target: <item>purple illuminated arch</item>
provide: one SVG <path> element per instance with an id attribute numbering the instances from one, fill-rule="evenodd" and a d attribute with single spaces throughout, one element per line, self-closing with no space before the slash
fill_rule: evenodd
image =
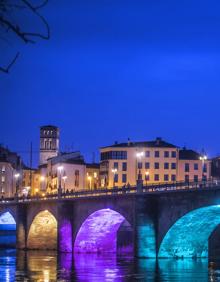
<path id="1" fill-rule="evenodd" d="M 95 212 L 88 217 L 84 222 L 80 228 L 75 240 L 74 249 L 75 253 L 103 253 L 108 252 L 117 253 L 117 240 L 119 228 L 123 225 L 127 226 L 128 223 L 123 216 L 119 213 L 110 209 L 103 209 Z M 126 249 L 127 253 L 131 251 L 132 247 L 131 245 L 127 245 L 125 249 Z"/>

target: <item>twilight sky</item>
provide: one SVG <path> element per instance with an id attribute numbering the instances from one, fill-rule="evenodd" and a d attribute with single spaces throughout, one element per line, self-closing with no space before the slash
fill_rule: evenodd
<path id="1" fill-rule="evenodd" d="M 35 165 L 38 157 L 39 137 L 39 125 L 53 124 L 61 127 L 61 145 L 63 149 L 81 150 L 90 162 L 93 151 L 98 153 L 98 147 L 112 144 L 115 140 L 125 141 L 129 136 L 131 140 L 148 140 L 159 136 L 174 144 L 190 147 L 197 150 L 205 148 L 210 156 L 220 153 L 219 109 L 220 105 L 220 0 L 184 0 L 180 1 L 172 0 L 161 1 L 157 0 L 61 0 L 49 0 L 49 4 L 43 11 L 50 25 L 52 34 L 51 40 L 33 45 L 23 46 L 17 41 L 4 54 L 3 58 L 8 58 L 13 50 L 20 50 L 22 54 L 9 75 L 0 74 L 0 96 L 1 100 L 0 121 L 0 142 L 21 153 L 26 161 L 30 142 L 33 141 Z"/>

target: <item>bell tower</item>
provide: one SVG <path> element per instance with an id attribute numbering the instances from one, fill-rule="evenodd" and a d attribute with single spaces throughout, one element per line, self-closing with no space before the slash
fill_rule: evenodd
<path id="1" fill-rule="evenodd" d="M 48 159 L 54 157 L 58 155 L 59 151 L 59 128 L 55 126 L 49 125 L 48 126 L 44 126 L 40 127 L 40 165 L 46 164 Z"/>

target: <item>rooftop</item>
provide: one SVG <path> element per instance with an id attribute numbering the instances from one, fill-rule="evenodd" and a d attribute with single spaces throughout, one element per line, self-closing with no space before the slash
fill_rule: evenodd
<path id="1" fill-rule="evenodd" d="M 188 149 L 184 148 L 180 150 L 179 153 L 179 159 L 182 160 L 199 160 L 201 156 L 201 154 L 200 154 L 195 151 Z"/>
<path id="2" fill-rule="evenodd" d="M 132 142 L 129 140 L 125 143 L 117 143 L 117 142 L 113 145 L 107 146 L 101 148 L 110 148 L 108 147 L 115 148 L 119 148 L 136 147 L 142 147 L 159 148 L 176 148 L 178 147 L 174 145 L 165 141 L 158 137 L 158 138 L 154 139 L 156 140 L 150 141 Z"/>

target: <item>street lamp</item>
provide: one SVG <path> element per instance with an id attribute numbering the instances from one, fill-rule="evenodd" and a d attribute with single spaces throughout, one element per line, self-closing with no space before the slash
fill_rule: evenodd
<path id="1" fill-rule="evenodd" d="M 146 171 L 145 174 L 146 185 L 147 187 L 147 182 L 149 178 L 149 171 Z"/>
<path id="2" fill-rule="evenodd" d="M 62 178 L 63 179 L 64 187 L 64 192 L 65 194 L 65 189 L 67 177 L 65 174 Z"/>
<path id="3" fill-rule="evenodd" d="M 46 177 L 42 175 L 41 177 L 40 175 L 40 188 L 41 190 L 45 190 L 44 187 L 44 183 L 46 179 Z"/>
<path id="4" fill-rule="evenodd" d="M 16 197 L 18 194 L 19 186 L 19 182 L 20 174 L 18 173 L 17 172 L 14 176 L 14 177 L 16 181 Z"/>
<path id="5" fill-rule="evenodd" d="M 91 189 L 92 185 L 92 178 L 93 177 L 89 176 L 87 178 L 89 182 L 89 189 Z"/>
<path id="6" fill-rule="evenodd" d="M 118 170 L 115 168 L 112 169 L 113 177 L 113 187 L 115 187 L 115 180 L 116 174 Z"/>
<path id="7" fill-rule="evenodd" d="M 202 182 L 204 180 L 205 176 L 204 174 L 205 162 L 208 158 L 206 155 L 202 155 L 204 156 L 200 156 L 200 160 L 202 161 Z"/>
<path id="8" fill-rule="evenodd" d="M 138 170 L 138 161 L 141 161 L 142 157 L 144 157 L 144 153 L 142 150 L 141 152 L 137 152 L 136 155 L 136 180 L 142 180 L 141 171 L 141 169 Z M 138 178 L 137 176 L 138 173 Z"/>
<path id="9" fill-rule="evenodd" d="M 62 188 L 61 186 L 63 185 L 61 184 L 62 178 L 62 173 L 63 169 L 64 169 L 62 165 L 61 165 L 57 167 L 58 175 L 58 191 L 60 189 L 61 192 Z"/>

